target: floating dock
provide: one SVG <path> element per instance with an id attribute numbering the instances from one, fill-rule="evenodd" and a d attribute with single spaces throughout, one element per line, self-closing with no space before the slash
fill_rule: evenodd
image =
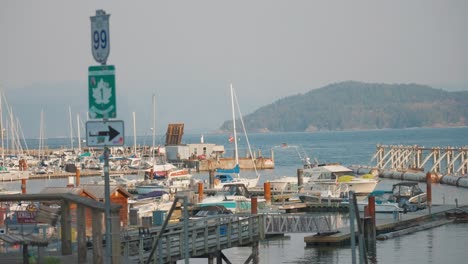
<path id="1" fill-rule="evenodd" d="M 376 214 L 376 235 L 379 235 L 399 231 L 406 230 L 405 232 L 401 232 L 401 234 L 416 232 L 420 230 L 434 227 L 449 223 L 453 221 L 447 218 L 446 214 L 451 212 L 460 208 L 468 209 L 468 206 L 461 207 L 457 207 L 454 205 L 433 205 L 429 211 L 429 208 L 405 214 L 394 215 L 392 214 Z M 308 247 L 317 246 L 340 246 L 349 245 L 351 236 L 349 226 L 337 230 L 337 232 L 313 235 L 305 237 L 304 241 Z"/>

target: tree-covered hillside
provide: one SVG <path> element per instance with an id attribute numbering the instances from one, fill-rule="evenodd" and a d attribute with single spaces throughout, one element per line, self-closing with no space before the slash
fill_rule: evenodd
<path id="1" fill-rule="evenodd" d="M 271 104 L 260 108 L 254 112 L 244 117 L 245 126 L 250 131 L 273 131 L 277 132 L 296 131 L 335 130 L 368 129 L 425 127 L 440 127 L 463 126 L 468 125 L 468 91 L 456 92 L 450 92 L 421 85 L 413 84 L 387 84 L 365 83 L 349 81 L 330 85 L 306 93 L 283 98 Z M 228 131 L 232 130 L 232 121 L 226 121 L 219 129 Z"/>

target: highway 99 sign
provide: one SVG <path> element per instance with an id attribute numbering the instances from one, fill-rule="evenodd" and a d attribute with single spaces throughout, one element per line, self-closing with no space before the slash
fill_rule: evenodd
<path id="1" fill-rule="evenodd" d="M 91 21 L 91 42 L 92 54 L 94 58 L 97 62 L 105 65 L 110 51 L 109 24 L 109 16 L 111 15 L 105 13 L 105 11 L 101 10 L 96 10 L 96 16 L 90 17 Z"/>

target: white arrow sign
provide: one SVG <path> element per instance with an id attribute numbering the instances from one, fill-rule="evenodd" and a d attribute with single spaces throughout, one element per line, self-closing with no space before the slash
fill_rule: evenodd
<path id="1" fill-rule="evenodd" d="M 86 134 L 87 146 L 90 147 L 119 146 L 124 146 L 124 122 L 120 120 L 118 121 L 114 120 L 112 121 L 88 121 L 86 124 Z"/>

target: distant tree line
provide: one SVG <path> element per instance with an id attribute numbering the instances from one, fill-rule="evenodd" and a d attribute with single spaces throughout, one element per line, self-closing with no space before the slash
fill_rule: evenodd
<path id="1" fill-rule="evenodd" d="M 348 81 L 329 85 L 319 89 L 312 90 L 304 94 L 300 94 L 280 99 L 273 103 L 262 107 L 243 118 L 247 129 L 252 132 L 291 132 L 329 130 L 349 130 L 422 127 L 443 127 L 468 126 L 468 91 L 450 92 L 416 84 L 383 84 Z M 220 130 L 232 131 L 232 120 L 224 122 Z"/>

